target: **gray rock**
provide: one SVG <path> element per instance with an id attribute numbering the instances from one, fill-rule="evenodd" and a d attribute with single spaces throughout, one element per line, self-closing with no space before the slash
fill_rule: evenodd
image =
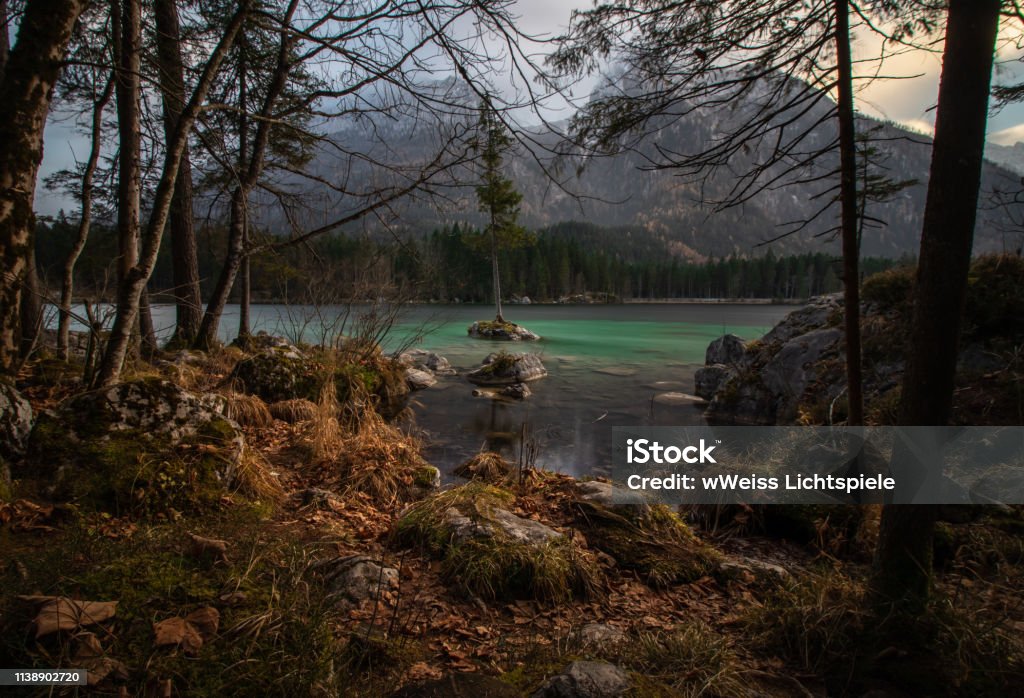
<path id="1" fill-rule="evenodd" d="M 491 353 L 484 361 L 481 367 L 467 374 L 467 379 L 474 384 L 487 386 L 508 385 L 536 380 L 546 376 L 547 372 L 538 355 L 521 353 L 501 353 Z"/>
<path id="2" fill-rule="evenodd" d="M 747 557 L 740 557 L 720 562 L 720 569 L 727 573 L 738 573 L 747 572 L 757 577 L 785 581 L 790 579 L 791 575 L 783 566 L 755 558 Z"/>
<path id="3" fill-rule="evenodd" d="M 666 392 L 655 395 L 653 399 L 654 402 L 663 405 L 675 406 L 684 405 L 690 405 L 704 402 L 704 398 L 698 396 L 680 392 Z"/>
<path id="4" fill-rule="evenodd" d="M 838 328 L 825 328 L 811 331 L 793 338 L 786 343 L 764 367 L 761 373 L 761 379 L 765 387 L 775 395 L 785 398 L 800 398 L 813 376 L 814 365 L 824 354 L 838 352 L 842 334 Z"/>
<path id="5" fill-rule="evenodd" d="M 811 298 L 806 305 L 792 312 L 763 337 L 761 341 L 765 344 L 784 343 L 797 336 L 812 330 L 825 327 L 834 313 L 841 312 L 842 294 L 838 293 Z"/>
<path id="6" fill-rule="evenodd" d="M 532 694 L 532 698 L 615 698 L 625 695 L 632 683 L 625 671 L 615 665 L 604 662 L 586 661 L 574 661 L 565 668 L 562 673 L 551 678 L 542 687 Z"/>
<path id="7" fill-rule="evenodd" d="M 473 323 L 467 330 L 469 336 L 485 339 L 508 341 L 535 341 L 541 339 L 540 336 L 521 326 L 514 323 L 478 322 Z"/>
<path id="8" fill-rule="evenodd" d="M 451 366 L 446 358 L 436 353 L 421 349 L 410 349 L 400 355 L 399 360 L 403 365 L 432 373 L 436 375 L 453 375 L 457 372 Z"/>
<path id="9" fill-rule="evenodd" d="M 527 398 L 533 393 L 528 386 L 522 383 L 515 383 L 501 389 L 498 393 L 500 396 L 518 400 L 522 400 Z"/>
<path id="10" fill-rule="evenodd" d="M 734 375 L 734 371 L 728 367 L 722 364 L 714 364 L 716 365 L 706 366 L 701 368 L 696 371 L 694 376 L 695 390 L 696 395 L 706 400 L 712 400 L 716 392 Z"/>
<path id="11" fill-rule="evenodd" d="M 312 568 L 322 576 L 330 595 L 352 603 L 356 603 L 379 596 L 381 592 L 397 585 L 399 573 L 397 569 L 383 566 L 369 557 L 362 555 L 354 555 L 320 562 Z"/>
<path id="12" fill-rule="evenodd" d="M 464 540 L 470 538 L 487 538 L 500 534 L 515 542 L 529 544 L 542 544 L 559 535 L 555 530 L 537 521 L 522 518 L 503 509 L 496 508 L 489 511 L 486 519 L 477 521 L 469 518 L 453 507 L 446 512 L 446 522 L 455 540 Z"/>
<path id="13" fill-rule="evenodd" d="M 585 646 L 605 645 L 616 644 L 624 642 L 627 636 L 626 632 L 619 628 L 605 623 L 587 623 L 571 636 Z"/>
<path id="14" fill-rule="evenodd" d="M 431 372 L 414 368 L 407 368 L 405 372 L 405 379 L 411 390 L 417 391 L 428 388 L 436 384 L 437 380 Z"/>
<path id="15" fill-rule="evenodd" d="M 33 422 L 33 413 L 30 403 L 11 385 L 0 381 L 0 458 L 15 459 L 24 454 Z"/>
<path id="16" fill-rule="evenodd" d="M 578 495 L 581 500 L 607 507 L 626 506 L 646 506 L 647 502 L 639 492 L 618 487 L 609 482 L 593 480 L 578 483 L 577 488 Z"/>
<path id="17" fill-rule="evenodd" d="M 746 356 L 745 342 L 735 334 L 726 334 L 710 343 L 706 351 L 705 364 L 709 365 L 721 364 L 734 366 L 740 364 Z"/>

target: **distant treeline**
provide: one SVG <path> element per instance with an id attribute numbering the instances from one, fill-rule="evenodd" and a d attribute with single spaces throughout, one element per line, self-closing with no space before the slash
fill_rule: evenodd
<path id="1" fill-rule="evenodd" d="M 797 299 L 841 290 L 839 258 L 821 252 L 777 257 L 770 249 L 762 256 L 725 258 L 691 262 L 669 254 L 663 242 L 646 234 L 570 222 L 535 233 L 530 244 L 499 253 L 504 298 L 523 295 L 535 301 L 549 301 L 584 293 L 609 294 L 619 299 L 702 298 L 754 298 Z M 405 240 L 328 235 L 307 246 L 286 247 L 271 253 L 262 253 L 253 257 L 252 292 L 257 301 L 338 302 L 354 297 L 376 297 L 400 290 L 407 298 L 425 301 L 489 302 L 492 296 L 490 261 L 466 240 L 477 231 L 453 226 Z M 84 293 L 113 292 L 117 239 L 113 231 L 97 225 L 76 267 L 77 286 Z M 39 223 L 37 260 L 52 289 L 59 283 L 61 265 L 76 233 L 73 222 L 59 220 Z M 199 258 L 204 296 L 212 286 L 227 244 L 224 230 L 213 227 L 199 231 Z M 174 285 L 168 255 L 162 255 L 149 285 L 157 300 Z M 899 264 L 893 260 L 870 258 L 861 261 L 865 276 Z"/>

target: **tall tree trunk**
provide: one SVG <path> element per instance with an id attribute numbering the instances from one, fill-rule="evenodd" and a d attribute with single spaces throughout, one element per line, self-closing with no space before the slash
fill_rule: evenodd
<path id="1" fill-rule="evenodd" d="M 141 200 L 141 125 L 140 108 L 141 86 L 140 79 L 141 57 L 141 0 L 113 0 L 113 39 L 116 61 L 116 98 L 119 142 L 118 153 L 117 212 L 118 249 L 119 253 L 117 269 L 119 285 L 123 283 L 138 260 Z M 138 338 L 138 320 L 132 330 Z"/>
<path id="2" fill-rule="evenodd" d="M 860 281 L 857 207 L 856 134 L 850 41 L 848 0 L 835 0 L 837 68 L 837 107 L 840 159 L 841 236 L 843 263 L 844 313 L 848 410 L 847 425 L 863 425 L 863 404 L 859 285 Z"/>
<path id="3" fill-rule="evenodd" d="M 35 0 L 26 6 L 20 22 L 17 41 L 7 60 L 0 89 L 0 374 L 10 375 L 16 370 L 20 339 L 19 311 L 22 291 L 33 250 L 35 217 L 33 211 L 34 193 L 39 164 L 42 160 L 44 127 L 62 60 L 77 19 L 86 6 L 85 0 Z"/>
<path id="4" fill-rule="evenodd" d="M 7 0 L 0 0 L 0 26 L 2 26 L 2 33 L 0 33 L 0 81 L 2 81 L 10 52 L 9 26 L 10 16 L 9 6 Z"/>
<path id="5" fill-rule="evenodd" d="M 194 227 L 192 195 L 193 187 L 189 149 L 186 143 L 171 204 L 169 223 L 170 227 L 174 291 L 176 302 L 176 327 L 172 343 L 182 346 L 190 346 L 198 332 L 202 315 L 202 306 L 196 237 Z M 168 142 L 172 138 L 186 100 L 178 11 L 175 0 L 154 0 L 156 39 L 164 117 L 164 133 Z"/>
<path id="6" fill-rule="evenodd" d="M 243 254 L 244 236 L 244 220 L 247 192 L 241 184 L 233 192 L 231 201 L 228 248 L 216 285 L 208 303 L 193 348 L 209 351 L 218 341 L 218 326 L 239 270 Z"/>
<path id="7" fill-rule="evenodd" d="M 34 349 L 39 335 L 42 329 L 42 293 L 36 261 L 35 244 L 30 249 L 19 311 L 21 334 L 20 341 L 19 356 L 22 361 L 28 358 Z"/>
<path id="8" fill-rule="evenodd" d="M 94 104 L 91 126 L 91 140 L 90 151 L 83 174 L 81 188 L 81 215 L 75 239 L 63 266 L 57 345 L 58 355 L 66 361 L 69 357 L 69 336 L 74 286 L 74 270 L 78 259 L 85 246 L 90 231 L 93 195 L 93 182 L 101 148 L 103 113 L 113 93 L 114 80 L 112 75 L 108 80 L 103 91 Z"/>
<path id="9" fill-rule="evenodd" d="M 247 200 L 245 200 L 241 211 L 242 219 L 242 249 L 239 272 L 241 286 L 240 294 L 239 324 L 236 338 L 245 346 L 250 335 L 250 313 L 251 297 L 250 261 L 247 254 L 249 246 L 249 226 Z M 242 60 L 240 67 L 239 100 L 239 157 L 238 172 L 246 172 L 249 157 L 248 148 L 248 86 L 246 61 Z M 241 46 L 244 56 L 245 38 L 243 33 Z"/>
<path id="10" fill-rule="evenodd" d="M 947 424 L 951 411 L 960 330 L 965 299 L 981 175 L 990 84 L 1000 6 L 999 0 L 950 0 L 934 140 L 913 305 L 908 352 L 901 393 L 899 424 L 910 426 L 938 426 Z M 915 612 L 925 608 L 931 583 L 934 510 L 932 506 L 901 504 L 884 507 L 872 586 L 877 598 L 884 604 L 900 604 Z M 905 481 L 897 485 L 911 496 L 923 482 Z"/>
<path id="11" fill-rule="evenodd" d="M 499 322 L 504 322 L 501 301 L 501 293 L 499 267 L 498 256 L 497 242 L 493 227 L 494 223 L 492 221 L 491 240 L 492 271 L 496 310 L 496 320 Z"/>
<path id="12" fill-rule="evenodd" d="M 132 330 L 137 321 L 142 293 L 156 263 L 162 238 L 169 216 L 170 207 L 182 158 L 192 127 L 220 67 L 252 6 L 252 0 L 239 0 L 237 10 L 228 23 L 219 41 L 204 65 L 201 77 L 179 120 L 173 137 L 167 145 L 163 170 L 155 193 L 153 206 L 143 243 L 143 249 L 138 264 L 133 267 L 118 290 L 117 306 L 118 310 L 96 379 L 97 385 L 102 387 L 116 383 L 122 369 Z"/>

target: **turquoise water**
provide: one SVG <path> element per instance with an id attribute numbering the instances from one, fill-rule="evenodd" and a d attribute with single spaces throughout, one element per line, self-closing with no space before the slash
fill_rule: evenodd
<path id="1" fill-rule="evenodd" d="M 729 331 L 749 340 L 759 337 L 790 311 L 793 306 L 705 304 L 627 304 L 574 306 L 506 306 L 505 318 L 523 325 L 542 336 L 542 341 L 526 343 L 494 342 L 467 337 L 466 330 L 472 321 L 494 318 L 492 306 L 411 306 L 403 310 L 383 342 L 390 351 L 409 343 L 445 355 L 460 375 L 439 378 L 437 386 L 414 394 L 415 425 L 426 441 L 428 458 L 445 472 L 483 448 L 495 448 L 517 458 L 524 428 L 537 449 L 537 465 L 581 475 L 602 472 L 610 458 L 611 426 L 702 424 L 702 408 L 694 403 L 664 404 L 654 398 L 665 392 L 693 393 L 693 373 L 703 363 L 707 343 Z M 529 385 L 534 395 L 519 404 L 472 396 L 473 386 L 463 377 L 491 352 L 501 349 L 539 353 L 550 375 Z M 345 314 L 344 308 L 302 308 L 265 305 L 252 308 L 253 328 L 295 338 L 299 333 L 308 341 L 318 341 L 324 323 L 339 331 L 335 320 Z M 173 307 L 159 306 L 154 309 L 155 324 L 167 335 L 173 322 Z M 224 340 L 236 334 L 237 307 L 228 307 L 221 327 Z M 367 306 L 348 311 L 344 334 L 352 334 Z"/>

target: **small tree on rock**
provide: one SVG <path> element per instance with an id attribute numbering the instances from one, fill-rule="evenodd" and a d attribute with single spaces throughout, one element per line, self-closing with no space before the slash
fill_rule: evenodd
<path id="1" fill-rule="evenodd" d="M 479 210 L 489 216 L 484 232 L 469 241 L 477 247 L 487 249 L 491 255 L 493 283 L 497 322 L 504 323 L 501 302 L 501 292 L 498 250 L 519 247 L 528 241 L 529 235 L 517 222 L 522 195 L 515 189 L 514 183 L 502 174 L 504 155 L 513 144 L 504 125 L 491 106 L 485 103 L 482 107 L 477 145 L 482 172 L 481 183 L 476 189 Z"/>

